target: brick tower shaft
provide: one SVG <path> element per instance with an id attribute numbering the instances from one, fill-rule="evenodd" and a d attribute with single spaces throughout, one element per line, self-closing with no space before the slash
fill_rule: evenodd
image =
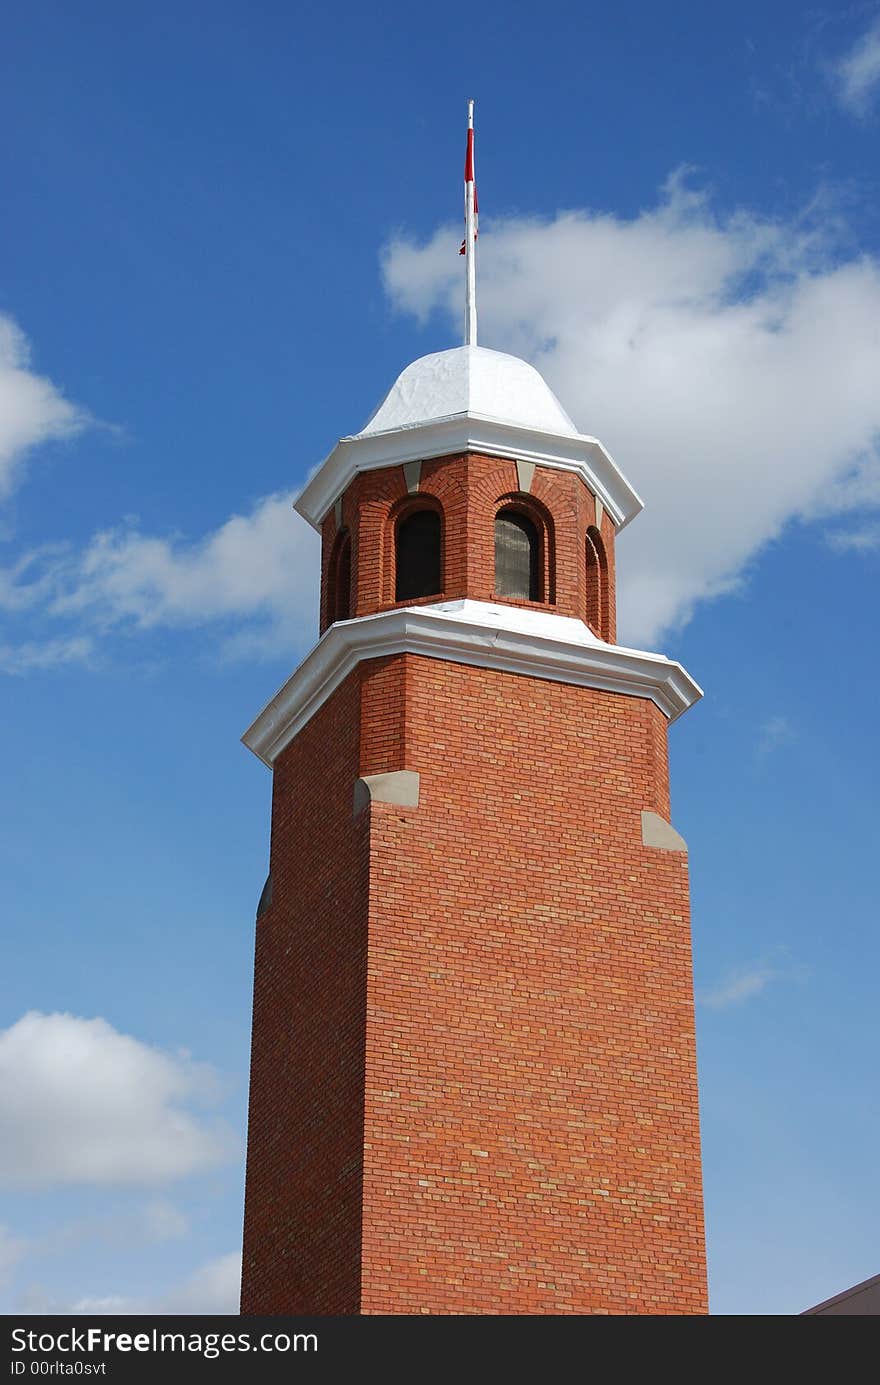
<path id="1" fill-rule="evenodd" d="M 334 504 L 319 499 L 323 541 L 322 640 L 253 725 L 245 740 L 274 769 L 270 871 L 257 922 L 242 1311 L 257 1314 L 697 1314 L 707 1312 L 686 849 L 670 822 L 666 726 L 700 694 L 679 664 L 614 645 L 614 537 L 633 503 L 592 451 L 589 473 L 569 463 L 562 447 L 600 447 L 568 426 L 542 460 L 525 464 L 482 448 L 425 451 L 429 461 L 350 466 Z M 380 446 L 395 451 L 386 417 Z"/>

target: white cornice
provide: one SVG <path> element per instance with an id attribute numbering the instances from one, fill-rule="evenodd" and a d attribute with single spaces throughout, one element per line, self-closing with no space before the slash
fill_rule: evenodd
<path id="1" fill-rule="evenodd" d="M 680 664 L 661 655 L 609 645 L 597 639 L 582 621 L 547 613 L 468 600 L 397 609 L 332 625 L 243 736 L 244 744 L 269 766 L 360 661 L 408 653 L 651 699 L 672 722 L 703 696 L 700 688 Z"/>
<path id="2" fill-rule="evenodd" d="M 643 509 L 643 503 L 601 443 L 592 436 L 544 432 L 473 413 L 463 413 L 385 432 L 363 434 L 342 438 L 306 484 L 295 502 L 296 510 L 317 529 L 338 496 L 342 494 L 358 472 L 418 460 L 469 451 L 536 463 L 553 468 L 575 472 L 601 501 L 619 531 Z"/>

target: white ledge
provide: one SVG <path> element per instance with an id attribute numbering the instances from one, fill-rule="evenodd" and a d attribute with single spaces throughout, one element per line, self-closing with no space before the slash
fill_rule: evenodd
<path id="1" fill-rule="evenodd" d="M 619 531 L 644 508 L 643 502 L 598 439 L 585 435 L 548 432 L 473 413 L 467 412 L 386 431 L 344 437 L 312 475 L 295 502 L 295 509 L 316 528 L 358 472 L 458 453 L 472 452 L 523 461 L 576 473 L 602 503 Z"/>
<path id="2" fill-rule="evenodd" d="M 360 661 L 406 653 L 651 699 L 672 722 L 701 697 L 703 692 L 681 665 L 660 655 L 602 643 L 582 621 L 543 612 L 467 600 L 397 609 L 332 625 L 242 737 L 244 744 L 271 768 L 277 757 Z"/>

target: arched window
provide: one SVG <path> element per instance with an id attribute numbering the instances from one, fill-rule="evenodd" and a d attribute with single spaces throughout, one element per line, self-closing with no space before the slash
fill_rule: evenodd
<path id="1" fill-rule="evenodd" d="M 396 558 L 395 601 L 403 601 L 441 594 L 442 588 L 441 535 L 441 519 L 437 510 L 422 508 L 409 513 L 398 522 L 396 533 Z"/>
<path id="2" fill-rule="evenodd" d="M 603 542 L 598 529 L 594 526 L 590 526 L 587 531 L 586 540 L 586 621 L 601 639 L 608 639 L 608 609 L 607 559 Z"/>
<path id="3" fill-rule="evenodd" d="M 351 540 L 349 532 L 343 530 L 337 537 L 330 563 L 329 580 L 329 597 L 328 606 L 330 623 L 349 619 L 351 606 Z"/>
<path id="4" fill-rule="evenodd" d="M 517 509 L 507 508 L 499 511 L 495 521 L 495 595 L 519 599 L 537 601 L 541 599 L 541 542 L 538 526 L 526 515 Z"/>

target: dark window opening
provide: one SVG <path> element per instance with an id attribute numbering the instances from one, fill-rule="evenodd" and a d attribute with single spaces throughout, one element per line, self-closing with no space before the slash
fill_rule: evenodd
<path id="1" fill-rule="evenodd" d="M 336 569 L 335 620 L 349 620 L 350 612 L 351 564 L 351 541 L 347 535 L 339 550 Z"/>
<path id="2" fill-rule="evenodd" d="M 351 611 L 351 542 L 350 535 L 344 531 L 339 536 L 331 559 L 329 575 L 329 597 L 328 601 L 329 623 L 349 619 Z"/>
<path id="3" fill-rule="evenodd" d="M 403 601 L 441 594 L 442 589 L 441 550 L 441 522 L 439 514 L 433 510 L 418 510 L 401 520 L 397 527 L 396 544 L 396 601 Z"/>
<path id="4" fill-rule="evenodd" d="M 507 509 L 497 515 L 495 523 L 495 593 L 499 596 L 536 601 L 540 600 L 540 566 L 541 548 L 539 531 L 534 522 L 521 512 Z"/>

